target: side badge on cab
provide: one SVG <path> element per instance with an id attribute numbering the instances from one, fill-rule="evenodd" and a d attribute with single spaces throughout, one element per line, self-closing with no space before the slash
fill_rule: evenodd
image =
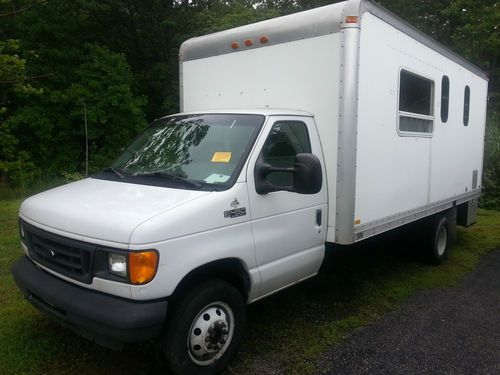
<path id="1" fill-rule="evenodd" d="M 227 218 L 233 218 L 242 216 L 246 215 L 246 208 L 244 207 L 238 208 L 240 204 L 236 197 L 230 204 L 232 208 L 232 209 L 224 211 L 224 217 Z"/>

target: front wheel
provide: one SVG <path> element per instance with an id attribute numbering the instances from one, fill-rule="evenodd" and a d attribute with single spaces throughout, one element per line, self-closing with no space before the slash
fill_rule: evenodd
<path id="1" fill-rule="evenodd" d="M 224 369 L 236 353 L 241 343 L 246 321 L 246 312 L 244 300 L 238 290 L 228 283 L 221 280 L 210 280 L 193 288 L 178 301 L 171 316 L 166 330 L 159 343 L 159 354 L 165 359 L 170 370 L 175 374 L 217 374 Z"/>

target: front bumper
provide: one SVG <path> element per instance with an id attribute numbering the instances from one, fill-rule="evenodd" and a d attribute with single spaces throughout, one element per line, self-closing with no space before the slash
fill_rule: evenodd
<path id="1" fill-rule="evenodd" d="M 166 318 L 167 310 L 167 300 L 151 301 L 133 301 L 109 295 L 77 286 L 58 278 L 39 268 L 27 257 L 23 257 L 13 265 L 12 272 L 16 283 L 23 293 L 26 299 L 36 307 L 82 336 L 101 345 L 115 349 L 121 348 L 124 343 L 142 342 L 156 338 L 160 335 Z"/>

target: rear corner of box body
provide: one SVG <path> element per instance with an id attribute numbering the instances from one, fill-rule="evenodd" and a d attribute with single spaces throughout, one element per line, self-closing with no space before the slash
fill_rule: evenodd
<path id="1" fill-rule="evenodd" d="M 330 195 L 331 208 L 335 209 L 335 229 L 334 242 L 341 244 L 350 244 L 354 242 L 354 236 L 356 176 L 356 157 L 357 147 L 359 66 L 361 16 L 363 11 L 364 2 L 360 0 L 346 2 L 341 16 L 339 86 L 338 134 L 336 176 L 336 188 L 335 195 Z M 331 241 L 332 237 L 329 229 L 327 240 Z"/>

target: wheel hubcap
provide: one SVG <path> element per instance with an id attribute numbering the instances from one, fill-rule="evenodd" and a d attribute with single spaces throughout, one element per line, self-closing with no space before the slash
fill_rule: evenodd
<path id="1" fill-rule="evenodd" d="M 234 328 L 234 316 L 230 307 L 226 304 L 222 302 L 215 302 L 205 307 L 195 318 L 189 332 L 188 343 L 189 354 L 193 361 L 199 365 L 209 365 L 219 358 L 224 354 L 232 339 Z"/>

